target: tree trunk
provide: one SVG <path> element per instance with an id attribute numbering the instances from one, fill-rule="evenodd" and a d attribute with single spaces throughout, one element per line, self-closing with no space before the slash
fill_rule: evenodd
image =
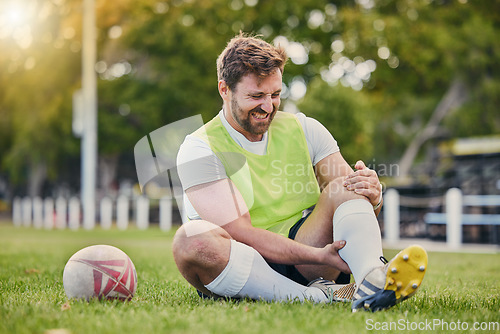
<path id="1" fill-rule="evenodd" d="M 461 106 L 467 100 L 467 92 L 466 88 L 461 81 L 455 79 L 437 106 L 425 127 L 419 132 L 417 134 L 408 147 L 405 152 L 399 163 L 399 174 L 398 179 L 405 180 L 408 176 L 412 165 L 422 145 L 428 140 L 432 138 L 436 135 L 440 123 L 445 116 L 451 111 Z"/>

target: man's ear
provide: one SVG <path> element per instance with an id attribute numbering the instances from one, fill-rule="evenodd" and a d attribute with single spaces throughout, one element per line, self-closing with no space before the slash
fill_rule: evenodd
<path id="1" fill-rule="evenodd" d="M 230 89 L 229 88 L 224 80 L 219 80 L 218 83 L 218 89 L 219 93 L 223 100 L 225 100 L 225 101 L 229 99 L 229 93 Z"/>

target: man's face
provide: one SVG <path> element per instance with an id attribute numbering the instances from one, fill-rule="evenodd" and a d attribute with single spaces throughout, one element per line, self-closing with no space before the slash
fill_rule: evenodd
<path id="1" fill-rule="evenodd" d="M 280 95 L 282 87 L 282 75 L 280 70 L 276 69 L 271 75 L 262 79 L 254 74 L 248 74 L 241 78 L 233 91 L 229 90 L 228 97 L 229 104 L 224 104 L 231 110 L 227 110 L 225 115 L 231 125 L 238 131 L 251 141 L 258 141 L 262 139 L 262 135 L 267 131 L 275 114 L 280 104 Z"/>

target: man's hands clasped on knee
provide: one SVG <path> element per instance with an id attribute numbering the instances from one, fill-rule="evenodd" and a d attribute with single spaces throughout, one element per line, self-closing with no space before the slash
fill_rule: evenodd
<path id="1" fill-rule="evenodd" d="M 355 192 L 356 193 L 367 197 L 371 204 L 376 208 L 380 206 L 382 198 L 382 188 L 378 178 L 377 174 L 374 170 L 370 169 L 365 165 L 363 161 L 360 160 L 356 162 L 355 167 L 356 171 L 346 176 L 344 181 L 344 185 L 347 189 Z"/>

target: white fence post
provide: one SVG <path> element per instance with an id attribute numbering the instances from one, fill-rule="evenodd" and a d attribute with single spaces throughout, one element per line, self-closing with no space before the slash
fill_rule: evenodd
<path id="1" fill-rule="evenodd" d="M 58 197 L 56 200 L 56 205 L 55 203 L 56 211 L 56 226 L 58 229 L 62 229 L 66 228 L 67 210 L 67 204 L 66 200 L 62 197 Z"/>
<path id="2" fill-rule="evenodd" d="M 136 224 L 138 228 L 138 229 L 143 230 L 148 228 L 149 222 L 149 198 L 143 196 L 139 196 L 136 201 Z"/>
<path id="3" fill-rule="evenodd" d="M 164 197 L 160 199 L 159 208 L 160 220 L 159 224 L 160 230 L 164 231 L 168 231 L 171 229 L 172 225 L 172 199 L 169 197 Z"/>
<path id="4" fill-rule="evenodd" d="M 28 227 L 31 225 L 32 217 L 32 203 L 30 198 L 28 197 L 24 197 L 22 201 L 22 222 L 24 226 Z"/>
<path id="5" fill-rule="evenodd" d="M 79 228 L 80 222 L 80 212 L 81 214 L 80 207 L 80 203 L 78 198 L 74 197 L 71 197 L 69 201 L 69 215 L 68 224 L 69 228 L 73 230 L 77 230 Z"/>
<path id="6" fill-rule="evenodd" d="M 33 226 L 38 229 L 42 227 L 43 225 L 43 203 L 41 198 L 37 196 L 33 200 Z"/>
<path id="7" fill-rule="evenodd" d="M 54 226 L 54 204 L 53 199 L 49 197 L 44 200 L 44 227 L 47 229 L 52 229 Z"/>
<path id="8" fill-rule="evenodd" d="M 100 208 L 100 218 L 101 228 L 106 229 L 110 229 L 112 225 L 112 205 L 113 207 L 112 201 L 109 197 L 105 197 L 101 199 Z"/>
<path id="9" fill-rule="evenodd" d="M 463 211 L 462 202 L 462 191 L 457 188 L 452 188 L 447 191 L 446 196 L 446 221 L 447 225 L 446 227 L 447 245 L 451 248 L 456 249 L 460 248 L 462 241 L 462 209 Z"/>
<path id="10" fill-rule="evenodd" d="M 397 190 L 393 189 L 388 189 L 384 195 L 384 219 L 385 241 L 392 243 L 399 241 L 400 237 L 400 211 L 399 194 Z"/>
<path id="11" fill-rule="evenodd" d="M 123 230 L 127 229 L 129 221 L 129 201 L 128 197 L 122 195 L 118 197 L 117 202 L 116 215 L 117 213 L 117 227 L 119 230 Z"/>
<path id="12" fill-rule="evenodd" d="M 18 227 L 21 226 L 22 220 L 22 203 L 20 198 L 19 197 L 15 197 L 13 200 L 12 209 L 13 217 L 13 222 L 14 226 Z"/>

